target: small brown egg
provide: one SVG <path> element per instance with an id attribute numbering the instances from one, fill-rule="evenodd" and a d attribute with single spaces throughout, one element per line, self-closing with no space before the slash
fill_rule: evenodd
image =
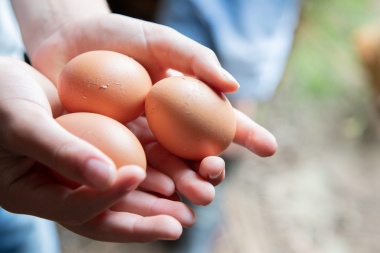
<path id="1" fill-rule="evenodd" d="M 151 79 L 145 68 L 133 59 L 127 56 L 116 52 L 99 50 L 101 51 L 91 51 L 78 55 L 66 64 L 61 73 L 57 85 L 58 95 L 63 106 L 69 113 L 76 112 L 91 112 L 105 115 L 125 124 L 135 119 L 143 113 L 145 98 L 152 85 Z"/>
<path id="2" fill-rule="evenodd" d="M 186 159 L 195 160 L 200 160 L 208 156 L 220 155 L 230 144 L 235 136 L 236 128 L 236 121 L 234 112 L 232 107 L 225 95 L 214 90 L 204 83 L 192 77 L 178 76 L 176 77 L 168 77 L 154 84 L 147 96 L 145 106 L 146 118 L 151 129 L 158 142 L 169 151 L 178 156 Z"/>
<path id="3" fill-rule="evenodd" d="M 56 120 L 60 125 L 71 133 L 95 146 L 111 158 L 114 162 L 117 168 L 126 165 L 138 165 L 145 169 L 147 164 L 144 150 L 136 136 L 125 126 L 119 122 L 109 117 L 93 113 L 80 112 L 78 113 L 73 113 L 64 115 L 57 118 Z"/>

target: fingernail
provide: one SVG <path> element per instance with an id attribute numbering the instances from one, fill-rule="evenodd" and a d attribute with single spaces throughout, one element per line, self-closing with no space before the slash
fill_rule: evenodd
<path id="1" fill-rule="evenodd" d="M 123 189 L 125 192 L 129 192 L 135 190 L 146 177 L 146 170 L 141 167 L 137 165 L 128 165 L 118 168 L 118 178 L 122 178 L 123 177 L 128 179 L 128 180 L 124 185 Z"/>
<path id="2" fill-rule="evenodd" d="M 219 67 L 222 74 L 228 81 L 234 82 L 237 86 L 239 88 L 240 86 L 236 79 L 226 70 L 222 67 Z"/>
<path id="3" fill-rule="evenodd" d="M 223 170 L 219 171 L 217 174 L 213 175 L 209 175 L 209 178 L 212 180 L 216 179 L 222 174 Z"/>
<path id="4" fill-rule="evenodd" d="M 84 176 L 87 181 L 94 187 L 99 189 L 103 189 L 110 185 L 112 181 L 112 166 L 104 162 L 97 159 L 91 158 L 86 163 L 86 168 L 84 172 Z"/>

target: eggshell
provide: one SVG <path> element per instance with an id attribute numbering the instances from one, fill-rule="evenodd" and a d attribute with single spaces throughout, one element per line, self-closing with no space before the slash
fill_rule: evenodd
<path id="1" fill-rule="evenodd" d="M 86 141 L 98 148 L 113 160 L 117 168 L 126 165 L 132 164 L 141 166 L 142 168 L 146 168 L 146 159 L 144 150 L 136 136 L 124 125 L 113 119 L 99 114 L 82 112 L 78 113 L 73 113 L 64 115 L 57 118 L 56 120 L 60 125 L 73 134 Z"/>
<path id="2" fill-rule="evenodd" d="M 236 128 L 236 121 L 234 112 L 232 107 L 225 95 L 214 90 L 204 83 L 192 77 L 182 77 L 178 76 L 164 79 L 154 84 L 147 96 L 145 107 L 146 118 L 151 129 L 158 142 L 164 147 L 173 153 L 180 157 L 192 160 L 200 160 L 208 156 L 219 155 L 229 146 L 235 136 Z"/>
<path id="3" fill-rule="evenodd" d="M 99 50 L 87 52 L 77 56 L 67 63 L 61 72 L 57 86 L 59 98 L 64 108 L 69 112 L 92 112 L 108 116 L 122 123 L 126 123 L 135 119 L 143 113 L 145 98 L 152 85 L 152 83 L 149 75 L 142 65 L 133 59 L 125 55 L 116 52 Z"/>

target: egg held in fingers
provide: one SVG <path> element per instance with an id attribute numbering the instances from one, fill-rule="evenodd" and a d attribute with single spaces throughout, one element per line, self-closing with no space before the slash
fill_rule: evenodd
<path id="1" fill-rule="evenodd" d="M 219 155 L 230 145 L 234 138 L 236 130 L 236 121 L 234 112 L 232 107 L 225 95 L 220 92 L 214 90 L 206 84 L 195 78 L 184 76 L 176 76 L 163 79 L 153 85 L 146 98 L 145 107 L 145 113 L 149 126 L 157 140 L 161 145 L 174 154 L 180 157 L 191 160 L 201 160 L 205 157 Z"/>
<path id="2" fill-rule="evenodd" d="M 62 115 L 55 120 L 64 128 L 71 133 L 95 146 L 96 147 L 112 159 L 117 168 L 127 165 L 137 165 L 145 169 L 146 169 L 147 163 L 145 153 L 143 148 L 136 136 L 124 125 L 113 119 L 103 115 L 93 113 L 81 112 Z"/>

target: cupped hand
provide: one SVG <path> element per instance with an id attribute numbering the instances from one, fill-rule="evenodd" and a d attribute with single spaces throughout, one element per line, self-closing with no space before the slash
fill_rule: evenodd
<path id="1" fill-rule="evenodd" d="M 145 169 L 132 165 L 116 169 L 111 159 L 91 145 L 70 134 L 58 125 L 53 117 L 62 113 L 54 85 L 27 64 L 9 58 L 0 58 L 0 89 L 6 91 L 0 93 L 0 169 L 0 205 L 8 211 L 38 216 L 58 222 L 76 233 L 98 240 L 123 242 L 140 241 L 150 241 L 160 239 L 177 239 L 182 231 L 182 226 L 191 226 L 195 221 L 195 215 L 189 207 L 180 202 L 149 193 L 151 191 L 167 195 L 174 194 L 174 184 L 170 178 L 157 171 L 150 176 L 146 176 Z M 76 187 L 70 187 L 59 179 L 56 174 L 76 183 Z M 139 185 L 146 179 L 151 181 L 143 187 Z"/>
<path id="2" fill-rule="evenodd" d="M 208 157 L 199 162 L 185 161 L 169 153 L 154 141 L 146 141 L 144 146 L 150 166 L 146 172 L 137 166 L 126 166 L 117 170 L 111 160 L 96 148 L 70 134 L 60 127 L 53 119 L 62 112 L 53 83 L 57 82 L 60 71 L 69 60 L 82 53 L 93 50 L 109 50 L 119 52 L 134 58 L 146 68 L 154 82 L 166 77 L 169 69 L 196 77 L 224 93 L 231 93 L 239 87 L 237 81 L 221 67 L 214 53 L 208 49 L 167 27 L 119 15 L 106 13 L 70 18 L 43 31 L 43 37 L 26 44 L 33 66 L 50 79 L 52 84 L 43 76 L 25 65 L 0 59 L 1 88 L 10 92 L 0 94 L 0 144 L 0 202 L 3 207 L 13 212 L 30 214 L 47 218 L 57 221 L 76 233 L 98 240 L 115 241 L 149 241 L 157 239 L 175 239 L 181 234 L 182 226 L 191 226 L 195 220 L 193 211 L 179 201 L 171 200 L 176 190 L 196 204 L 207 205 L 214 197 L 214 186 L 224 179 L 224 161 L 218 157 Z M 274 154 L 276 147 L 275 139 L 270 133 L 236 110 L 237 126 L 235 142 L 262 156 Z M 56 172 L 81 186 L 73 188 L 67 187 L 50 174 L 46 167 L 53 168 Z M 151 138 L 145 128 L 140 128 L 136 133 L 142 141 Z M 27 18 L 20 26 L 25 28 L 31 20 Z M 22 7 L 30 1 L 25 2 L 14 6 Z M 45 29 L 50 24 L 41 24 Z M 25 36 L 26 41 L 34 36 Z M 21 10 L 19 18 L 25 13 Z"/>
<path id="3" fill-rule="evenodd" d="M 109 50 L 126 54 L 141 63 L 148 71 L 154 83 L 167 75 L 169 70 L 174 70 L 184 74 L 194 76 L 226 94 L 235 91 L 238 87 L 236 80 L 223 69 L 213 51 L 199 44 L 168 27 L 116 14 L 103 14 L 78 19 L 66 23 L 53 33 L 41 41 L 38 46 L 29 52 L 33 65 L 55 83 L 63 66 L 72 58 L 87 51 L 96 50 Z M 142 116 L 139 121 L 129 125 L 143 142 L 150 165 L 173 179 L 177 190 L 196 204 L 206 205 L 211 202 L 215 194 L 213 185 L 218 184 L 224 180 L 224 161 L 218 157 L 208 157 L 199 163 L 190 163 L 172 155 L 147 136 L 147 126 Z M 260 156 L 269 156 L 275 153 L 277 146 L 275 138 L 268 131 L 251 120 L 245 115 L 236 109 L 237 129 L 234 141 Z M 148 178 L 145 182 L 149 182 Z"/>

